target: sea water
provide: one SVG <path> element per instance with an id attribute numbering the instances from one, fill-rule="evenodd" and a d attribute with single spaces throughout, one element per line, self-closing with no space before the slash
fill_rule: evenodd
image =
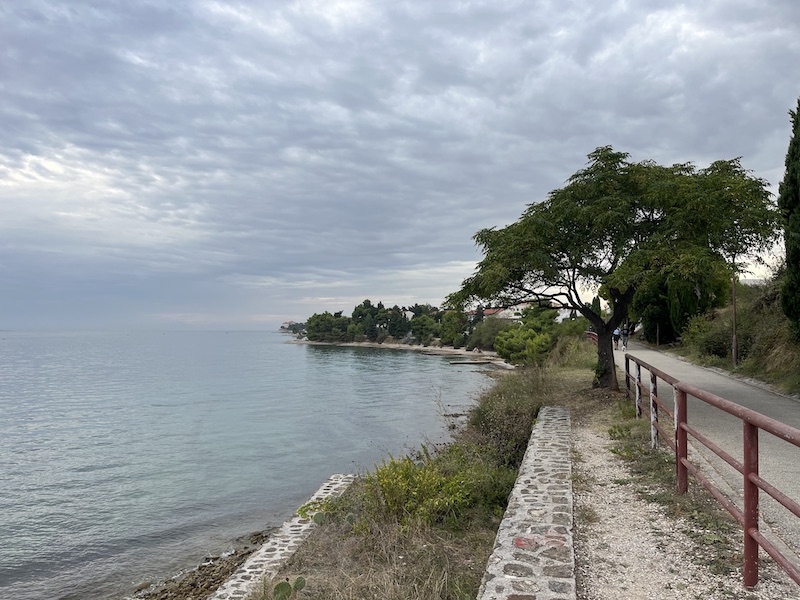
<path id="1" fill-rule="evenodd" d="M 446 358 L 405 351 L 290 344 L 290 337 L 272 332 L 209 332 L 65 333 L 1 332 L 0 337 L 0 599 L 35 600 L 56 598 L 89 600 L 125 597 L 142 581 L 163 579 L 232 548 L 235 538 L 280 524 L 333 473 L 369 470 L 389 453 L 397 454 L 447 438 L 447 414 L 464 412 L 488 383 L 482 367 L 449 364 Z"/>

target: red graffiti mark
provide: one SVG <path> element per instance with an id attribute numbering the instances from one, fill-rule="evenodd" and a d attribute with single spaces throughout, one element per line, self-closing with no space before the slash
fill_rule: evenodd
<path id="1" fill-rule="evenodd" d="M 531 537 L 518 537 L 513 540 L 514 546 L 518 548 L 556 547 L 563 547 L 567 544 L 561 535 L 547 533 L 543 535 L 534 535 Z"/>

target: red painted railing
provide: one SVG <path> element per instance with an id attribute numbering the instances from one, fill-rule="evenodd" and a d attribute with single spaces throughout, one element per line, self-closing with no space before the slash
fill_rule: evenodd
<path id="1" fill-rule="evenodd" d="M 629 398 L 634 387 L 637 418 L 642 416 L 642 384 L 641 369 L 646 369 L 650 374 L 650 397 L 651 445 L 658 448 L 660 438 L 676 453 L 677 493 L 685 493 L 688 489 L 688 473 L 692 473 L 717 501 L 737 519 L 744 531 L 744 564 L 743 583 L 745 587 L 754 587 L 758 581 L 758 552 L 760 546 L 777 562 L 796 583 L 800 584 L 800 568 L 792 564 L 784 554 L 759 531 L 759 490 L 764 491 L 800 519 L 800 505 L 758 475 L 759 460 L 758 441 L 759 429 L 800 448 L 800 430 L 674 378 L 629 354 L 625 354 L 626 393 Z M 687 414 L 687 399 L 689 395 L 740 419 L 743 424 L 743 460 L 739 462 L 689 425 Z M 741 474 L 743 479 L 743 510 L 730 500 L 688 459 L 688 442 L 689 436 L 713 452 Z M 671 412 L 658 396 L 658 378 L 667 383 L 673 394 L 673 408 Z M 659 410 L 670 416 L 674 425 L 674 435 L 670 437 L 659 423 Z M 635 375 L 630 372 L 631 361 L 636 365 Z"/>

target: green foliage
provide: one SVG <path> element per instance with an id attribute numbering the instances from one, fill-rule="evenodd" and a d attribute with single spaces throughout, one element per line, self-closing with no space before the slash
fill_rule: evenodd
<path id="1" fill-rule="evenodd" d="M 690 320 L 682 337 L 682 342 L 684 346 L 694 347 L 700 354 L 722 358 L 729 356 L 731 352 L 732 338 L 730 327 L 722 326 L 722 320 L 718 321 L 715 326 L 713 315 L 699 315 Z"/>
<path id="2" fill-rule="evenodd" d="M 508 495 L 516 478 L 515 470 L 498 464 L 490 451 L 475 445 L 466 443 L 448 445 L 435 452 L 424 446 L 415 456 L 396 458 L 391 456 L 362 479 L 363 485 L 359 495 L 358 519 L 345 499 L 329 509 L 341 516 L 346 515 L 355 532 L 369 532 L 368 522 L 387 520 L 403 525 L 417 523 L 454 529 L 468 528 L 471 519 L 485 519 L 502 515 Z"/>
<path id="3" fill-rule="evenodd" d="M 498 334 L 503 331 L 513 329 L 516 325 L 512 321 L 494 317 L 487 317 L 475 325 L 467 341 L 467 349 L 471 350 L 477 348 L 484 350 L 494 350 L 494 344 Z"/>
<path id="4" fill-rule="evenodd" d="M 780 292 L 784 283 L 785 271 L 779 271 L 772 280 L 763 285 L 753 286 L 739 284 L 737 288 L 738 304 L 738 332 L 739 352 L 741 360 L 737 369 L 741 373 L 774 383 L 787 392 L 800 392 L 800 345 L 794 336 L 791 325 L 782 310 Z M 730 366 L 732 335 L 732 307 L 726 306 L 690 320 L 682 335 L 680 352 L 691 357 L 699 362 L 725 368 Z"/>
<path id="5" fill-rule="evenodd" d="M 389 336 L 399 339 L 404 337 L 406 334 L 410 332 L 410 323 L 399 307 L 395 305 L 387 312 L 386 323 L 386 330 Z"/>
<path id="6" fill-rule="evenodd" d="M 342 316 L 342 312 L 338 312 L 333 314 L 327 311 L 321 314 L 314 314 L 307 320 L 306 327 L 306 334 L 309 340 L 323 342 L 349 342 L 354 340 L 354 332 L 350 329 L 351 321 L 348 317 Z"/>
<path id="7" fill-rule="evenodd" d="M 546 358 L 554 343 L 554 339 L 549 333 L 537 331 L 531 328 L 523 326 L 518 328 L 504 331 L 499 333 L 494 343 L 495 349 L 501 357 L 510 362 L 518 364 L 541 364 Z"/>
<path id="8" fill-rule="evenodd" d="M 411 320 L 411 330 L 415 338 L 422 344 L 427 346 L 431 342 L 433 338 L 437 336 L 439 331 L 439 325 L 432 317 L 427 314 L 423 314 L 415 317 Z"/>
<path id="9" fill-rule="evenodd" d="M 601 300 L 599 296 L 594 296 L 591 303 L 591 310 L 594 314 L 601 315 L 603 314 L 601 307 Z"/>
<path id="10" fill-rule="evenodd" d="M 724 305 L 729 296 L 729 288 L 731 284 L 731 272 L 718 260 L 705 253 L 705 259 L 701 256 L 677 260 L 660 272 L 654 274 L 641 284 L 631 303 L 630 315 L 633 321 L 641 321 L 644 339 L 652 343 L 667 343 L 676 340 L 693 316 L 702 314 L 714 308 Z"/>
<path id="11" fill-rule="evenodd" d="M 564 320 L 558 327 L 556 344 L 549 353 L 546 365 L 550 367 L 562 367 L 566 365 L 572 365 L 587 370 L 592 369 L 596 363 L 596 356 L 592 344 L 588 343 L 585 335 L 586 323 L 584 319 Z"/>
<path id="12" fill-rule="evenodd" d="M 443 344 L 456 346 L 454 340 L 460 336 L 462 340 L 459 346 L 463 345 L 463 336 L 468 322 L 468 318 L 465 312 L 458 310 L 451 310 L 444 313 L 442 317 L 441 324 L 440 339 Z"/>
<path id="13" fill-rule="evenodd" d="M 274 586 L 272 595 L 274 600 L 287 600 L 297 597 L 297 592 L 301 591 L 306 586 L 306 580 L 302 577 L 297 577 L 293 583 L 290 583 L 288 579 L 285 581 L 280 582 Z"/>
<path id="14" fill-rule="evenodd" d="M 372 305 L 371 300 L 367 299 L 354 308 L 352 315 L 352 328 L 353 338 L 361 336 L 367 340 L 371 341 L 375 341 L 378 335 L 379 330 L 378 325 L 379 320 L 385 322 L 385 309 L 381 302 L 376 306 Z"/>
<path id="15" fill-rule="evenodd" d="M 682 261 L 678 261 L 665 270 L 665 275 L 670 323 L 673 331 L 682 331 L 692 317 L 724 304 L 727 297 L 727 293 L 731 280 L 731 273 L 717 260 L 708 256 Z"/>
<path id="16" fill-rule="evenodd" d="M 420 305 L 418 303 L 408 308 L 413 314 L 415 318 L 422 316 L 429 316 L 433 318 L 438 321 L 440 316 L 440 312 L 438 308 L 429 304 Z"/>
<path id="17" fill-rule="evenodd" d="M 401 308 L 396 305 L 387 310 L 381 301 L 374 305 L 368 298 L 355 307 L 350 318 L 343 316 L 341 311 L 334 314 L 327 312 L 311 315 L 306 326 L 306 334 L 309 340 L 330 343 L 336 343 L 356 341 L 371 341 L 380 343 L 390 336 L 399 339 L 405 337 L 411 330 L 411 324 Z M 436 308 L 429 305 L 418 306 L 418 312 L 428 314 L 436 314 Z"/>
<path id="18" fill-rule="evenodd" d="M 418 464 L 409 457 L 398 459 L 391 459 L 365 478 L 365 490 L 368 503 L 384 514 L 402 523 L 412 519 L 420 519 L 427 523 L 443 523 L 448 520 L 457 520 L 469 501 L 468 492 L 462 478 L 446 476 L 427 456 Z"/>
<path id="19" fill-rule="evenodd" d="M 556 340 L 554 333 L 556 328 L 556 320 L 558 316 L 558 311 L 540 306 L 533 306 L 523 310 L 520 325 L 517 329 L 510 329 L 499 333 L 495 341 L 495 348 L 500 356 L 509 361 L 514 363 L 541 364 L 547 357 Z"/>
<path id="20" fill-rule="evenodd" d="M 576 318 L 568 318 L 554 325 L 552 332 L 558 340 L 565 338 L 579 337 L 583 340 L 585 333 L 589 327 L 588 321 L 582 317 Z"/>
<path id="21" fill-rule="evenodd" d="M 786 272 L 781 294 L 782 310 L 790 322 L 796 338 L 800 340 L 800 98 L 798 98 L 796 111 L 789 111 L 792 124 L 792 133 L 785 161 L 785 175 L 779 187 L 778 203 L 783 218 L 785 251 Z"/>
<path id="22" fill-rule="evenodd" d="M 300 335 L 305 329 L 306 325 L 305 323 L 299 323 L 293 322 L 295 323 L 290 323 L 288 328 L 291 333 L 296 335 Z"/>
<path id="23" fill-rule="evenodd" d="M 528 444 L 534 421 L 545 397 L 545 371 L 540 367 L 532 366 L 519 373 L 517 377 L 500 379 L 493 388 L 484 395 L 480 402 L 470 413 L 468 422 L 470 427 L 481 434 L 486 445 L 493 449 L 501 463 L 516 468 L 521 462 Z"/>

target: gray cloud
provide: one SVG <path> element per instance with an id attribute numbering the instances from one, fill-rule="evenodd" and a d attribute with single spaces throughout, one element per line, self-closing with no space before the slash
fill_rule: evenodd
<path id="1" fill-rule="evenodd" d="M 743 164 L 778 187 L 789 134 L 787 113 L 800 93 L 794 76 L 800 55 L 800 8 L 791 0 L 771 3 L 769 11 L 752 1 L 599 3 L 583 1 L 547 2 L 333 0 L 136 2 L 34 1 L 0 7 L 0 251 L 0 327 L 158 326 L 251 327 L 326 310 L 347 310 L 365 297 L 390 303 L 438 302 L 472 271 L 478 257 L 470 238 L 479 228 L 515 221 L 526 204 L 540 200 L 584 164 L 587 152 L 607 143 L 641 160 L 704 164 L 742 155 Z"/>

